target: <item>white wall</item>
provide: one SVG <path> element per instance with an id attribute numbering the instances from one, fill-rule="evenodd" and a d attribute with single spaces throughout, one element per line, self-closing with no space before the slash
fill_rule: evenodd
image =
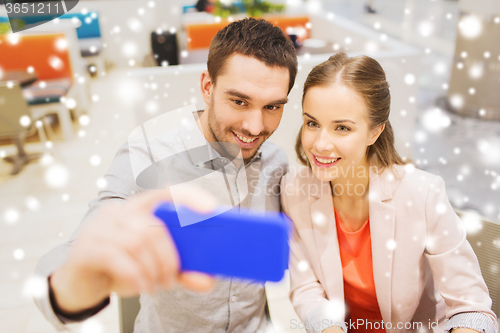
<path id="1" fill-rule="evenodd" d="M 485 16 L 486 17 L 500 14 L 500 0 L 459 0 L 458 3 L 460 11 L 467 13 L 473 13 Z"/>

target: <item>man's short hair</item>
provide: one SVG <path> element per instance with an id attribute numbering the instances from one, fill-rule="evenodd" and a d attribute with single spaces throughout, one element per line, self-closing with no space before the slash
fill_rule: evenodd
<path id="1" fill-rule="evenodd" d="M 262 19 L 246 18 L 231 23 L 219 31 L 212 40 L 210 45 L 207 66 L 212 82 L 215 84 L 218 75 L 222 73 L 227 59 L 235 53 L 255 58 L 260 61 L 271 67 L 283 67 L 288 69 L 289 73 L 289 93 L 294 84 L 297 72 L 297 60 L 295 48 L 291 40 L 287 37 L 279 27 L 275 27 L 269 22 Z"/>

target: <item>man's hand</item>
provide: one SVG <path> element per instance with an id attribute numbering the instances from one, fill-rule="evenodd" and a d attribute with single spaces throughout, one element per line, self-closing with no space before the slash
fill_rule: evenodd
<path id="1" fill-rule="evenodd" d="M 153 215 L 153 210 L 161 201 L 172 201 L 168 190 L 153 190 L 128 200 L 121 205 L 109 204 L 101 208 L 82 230 L 71 250 L 67 262 L 52 274 L 50 281 L 58 307 L 65 313 L 77 313 L 97 305 L 110 295 L 112 290 L 122 297 L 131 297 L 143 292 L 152 292 L 161 288 L 171 288 L 177 284 L 195 291 L 208 291 L 214 284 L 214 280 L 209 276 L 199 273 L 180 273 L 179 257 L 173 241 L 165 225 Z M 176 203 L 180 203 L 200 212 L 212 211 L 216 205 L 216 200 L 202 189 L 187 188 L 176 197 Z"/>

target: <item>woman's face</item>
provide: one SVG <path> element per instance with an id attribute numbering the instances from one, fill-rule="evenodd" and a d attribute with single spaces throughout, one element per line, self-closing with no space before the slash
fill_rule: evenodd
<path id="1" fill-rule="evenodd" d="M 369 170 L 361 168 L 367 167 L 366 154 L 367 147 L 375 142 L 381 132 L 382 127 L 371 130 L 367 118 L 367 108 L 363 99 L 357 92 L 341 84 L 334 84 L 326 86 L 316 86 L 308 89 L 303 102 L 303 119 L 302 144 L 314 174 L 319 180 L 330 181 L 340 178 L 355 178 L 362 170 L 366 174 Z"/>

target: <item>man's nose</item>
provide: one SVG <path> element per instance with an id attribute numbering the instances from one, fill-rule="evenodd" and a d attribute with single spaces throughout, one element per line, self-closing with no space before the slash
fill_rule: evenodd
<path id="1" fill-rule="evenodd" d="M 327 131 L 328 130 L 322 129 L 314 144 L 314 148 L 318 153 L 327 151 L 331 152 L 334 148 L 333 140 Z"/>
<path id="2" fill-rule="evenodd" d="M 251 135 L 253 136 L 257 136 L 261 134 L 264 130 L 264 119 L 261 110 L 251 110 L 246 114 L 242 124 L 243 129 Z"/>

